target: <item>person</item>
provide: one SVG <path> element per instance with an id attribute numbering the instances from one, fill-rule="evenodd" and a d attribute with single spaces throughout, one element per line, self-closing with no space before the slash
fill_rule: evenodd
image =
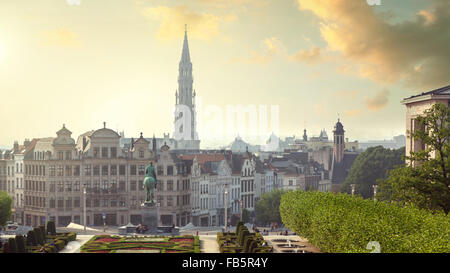
<path id="1" fill-rule="evenodd" d="M 197 229 L 196 234 L 196 236 L 198 236 L 198 232 L 199 233 Z"/>
<path id="2" fill-rule="evenodd" d="M 288 235 L 288 231 L 286 229 L 285 233 L 286 237 Z"/>

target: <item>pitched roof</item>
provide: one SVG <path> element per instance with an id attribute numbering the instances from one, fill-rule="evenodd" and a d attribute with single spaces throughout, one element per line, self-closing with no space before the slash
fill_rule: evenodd
<path id="1" fill-rule="evenodd" d="M 414 95 L 410 97 L 404 99 L 404 100 L 408 100 L 410 99 L 419 97 L 429 95 L 450 95 L 450 85 L 448 85 L 437 89 L 425 92 L 419 93 L 421 94 Z"/>
<path id="2" fill-rule="evenodd" d="M 197 158 L 197 162 L 201 165 L 205 164 L 205 162 L 215 161 L 219 161 L 219 162 L 225 159 L 225 158 L 224 154 L 191 154 L 185 155 L 187 154 L 183 154 L 179 155 L 180 159 L 191 160 L 193 160 L 196 156 Z"/>
<path id="3" fill-rule="evenodd" d="M 332 184 L 342 184 L 346 178 L 350 169 L 358 155 L 358 153 L 349 153 L 345 152 L 343 156 L 343 158 L 341 162 L 337 163 L 338 162 L 333 162 L 332 176 L 331 179 Z"/>

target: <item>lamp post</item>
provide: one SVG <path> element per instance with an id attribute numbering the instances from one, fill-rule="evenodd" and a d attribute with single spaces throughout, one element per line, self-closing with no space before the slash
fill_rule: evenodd
<path id="1" fill-rule="evenodd" d="M 373 190 L 374 198 L 375 202 L 377 199 L 376 198 L 377 190 L 377 186 L 379 185 L 373 185 Z"/>
<path id="2" fill-rule="evenodd" d="M 86 233 L 86 195 L 87 191 L 86 190 L 86 186 L 84 186 L 83 189 L 83 217 L 84 229 L 84 233 Z"/>
<path id="3" fill-rule="evenodd" d="M 351 184 L 350 187 L 351 185 L 351 192 L 352 196 L 354 196 L 355 190 L 355 184 Z"/>
<path id="4" fill-rule="evenodd" d="M 225 184 L 225 192 L 224 190 L 225 196 L 225 217 L 224 221 L 225 227 L 225 233 L 227 230 L 227 223 L 228 225 L 227 216 L 228 200 L 228 184 Z"/>
<path id="5" fill-rule="evenodd" d="M 243 221 L 243 200 L 241 199 L 239 203 L 240 203 L 240 212 L 241 210 L 240 220 Z"/>

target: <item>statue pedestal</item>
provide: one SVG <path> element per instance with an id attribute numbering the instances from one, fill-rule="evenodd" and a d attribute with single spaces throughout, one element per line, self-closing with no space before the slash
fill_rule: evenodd
<path id="1" fill-rule="evenodd" d="M 159 206 L 158 208 L 156 204 L 147 203 L 147 202 L 142 204 L 141 212 L 142 220 L 142 224 L 147 226 L 148 230 L 147 233 L 154 234 L 158 233 L 157 232 L 159 215 Z"/>

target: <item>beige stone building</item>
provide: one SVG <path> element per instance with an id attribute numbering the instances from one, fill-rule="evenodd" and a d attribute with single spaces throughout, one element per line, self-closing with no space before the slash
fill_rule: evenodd
<path id="1" fill-rule="evenodd" d="M 406 106 L 406 155 L 409 156 L 411 152 L 416 152 L 421 150 L 425 148 L 424 144 L 418 140 L 414 140 L 411 136 L 411 132 L 414 132 L 419 126 L 416 118 L 424 113 L 424 111 L 430 108 L 437 103 L 442 103 L 445 105 L 450 106 L 450 85 L 441 88 L 426 92 L 404 99 L 400 102 Z"/>

